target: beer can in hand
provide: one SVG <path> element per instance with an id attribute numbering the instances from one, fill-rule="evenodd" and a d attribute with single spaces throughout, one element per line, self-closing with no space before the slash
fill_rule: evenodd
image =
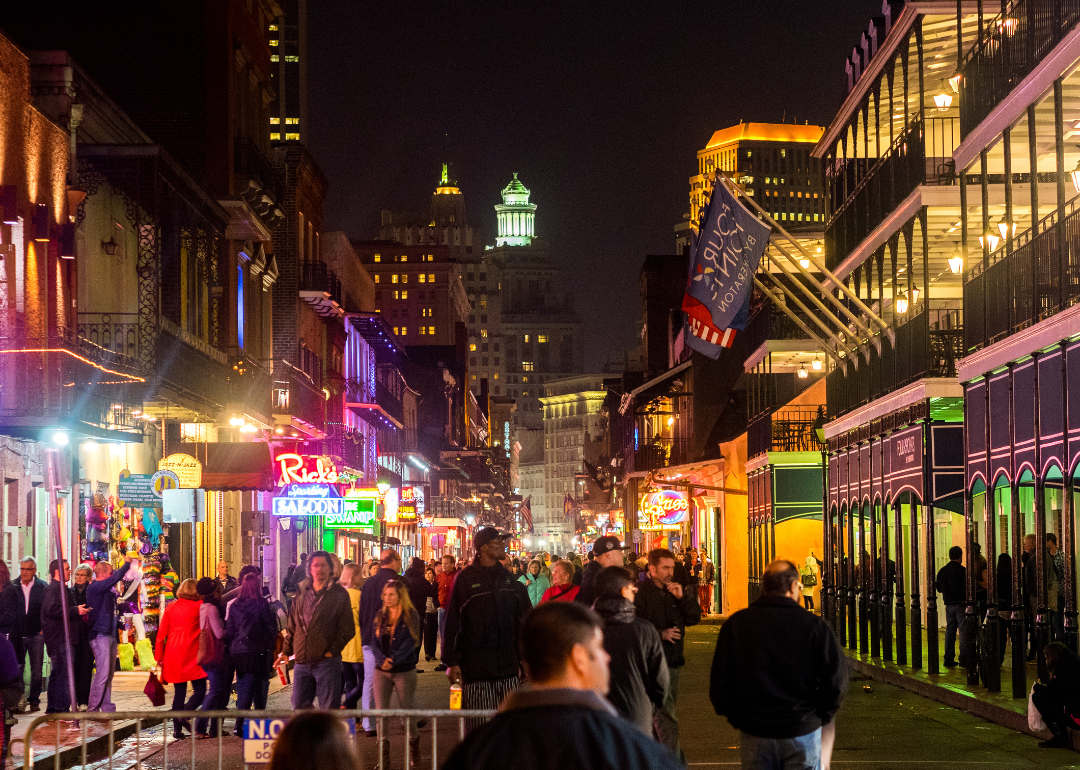
<path id="1" fill-rule="evenodd" d="M 450 709 L 455 710 L 460 710 L 462 707 L 462 684 L 453 684 L 450 688 Z"/>

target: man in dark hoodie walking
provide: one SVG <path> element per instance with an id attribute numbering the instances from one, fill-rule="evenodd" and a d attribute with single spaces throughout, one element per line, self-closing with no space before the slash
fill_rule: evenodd
<path id="1" fill-rule="evenodd" d="M 527 590 L 499 561 L 505 554 L 505 535 L 493 527 L 484 527 L 475 534 L 473 542 L 477 557 L 456 576 L 450 595 L 445 618 L 442 660 L 448 667 L 447 674 L 452 683 L 462 683 L 462 709 L 496 709 L 507 694 L 519 686 L 518 632 L 524 616 L 532 607 Z"/>
<path id="2" fill-rule="evenodd" d="M 765 770 L 816 770 L 831 757 L 831 740 L 823 741 L 823 728 L 830 728 L 847 688 L 846 660 L 833 632 L 821 618 L 805 610 L 800 603 L 802 586 L 796 565 L 784 559 L 768 564 L 762 576 L 763 595 L 747 608 L 735 613 L 720 629 L 711 672 L 710 699 L 716 711 L 740 731 L 740 750 L 743 767 Z"/>

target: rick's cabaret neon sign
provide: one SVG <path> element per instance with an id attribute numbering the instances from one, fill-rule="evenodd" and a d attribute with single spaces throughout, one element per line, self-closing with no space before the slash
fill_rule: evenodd
<path id="1" fill-rule="evenodd" d="M 339 480 L 339 476 L 333 463 L 321 457 L 307 456 L 294 453 L 277 454 L 275 460 L 278 470 L 278 486 L 285 486 L 291 484 L 336 484 Z"/>

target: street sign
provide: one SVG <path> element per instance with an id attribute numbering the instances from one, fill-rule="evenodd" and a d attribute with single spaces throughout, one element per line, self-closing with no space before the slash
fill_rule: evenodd
<path id="1" fill-rule="evenodd" d="M 245 719 L 244 724 L 243 747 L 244 763 L 255 764 L 270 763 L 274 743 L 284 728 L 288 720 L 280 719 Z M 342 720 L 349 731 L 351 737 L 355 738 L 355 722 L 351 719 Z"/>

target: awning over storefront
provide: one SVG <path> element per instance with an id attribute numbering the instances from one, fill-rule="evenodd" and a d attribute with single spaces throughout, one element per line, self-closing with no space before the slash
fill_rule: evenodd
<path id="1" fill-rule="evenodd" d="M 173 451 L 187 453 L 203 463 L 201 487 L 209 491 L 273 491 L 275 487 L 272 462 L 269 445 L 263 442 L 233 443 L 208 442 L 204 443 L 181 443 L 169 448 Z"/>

